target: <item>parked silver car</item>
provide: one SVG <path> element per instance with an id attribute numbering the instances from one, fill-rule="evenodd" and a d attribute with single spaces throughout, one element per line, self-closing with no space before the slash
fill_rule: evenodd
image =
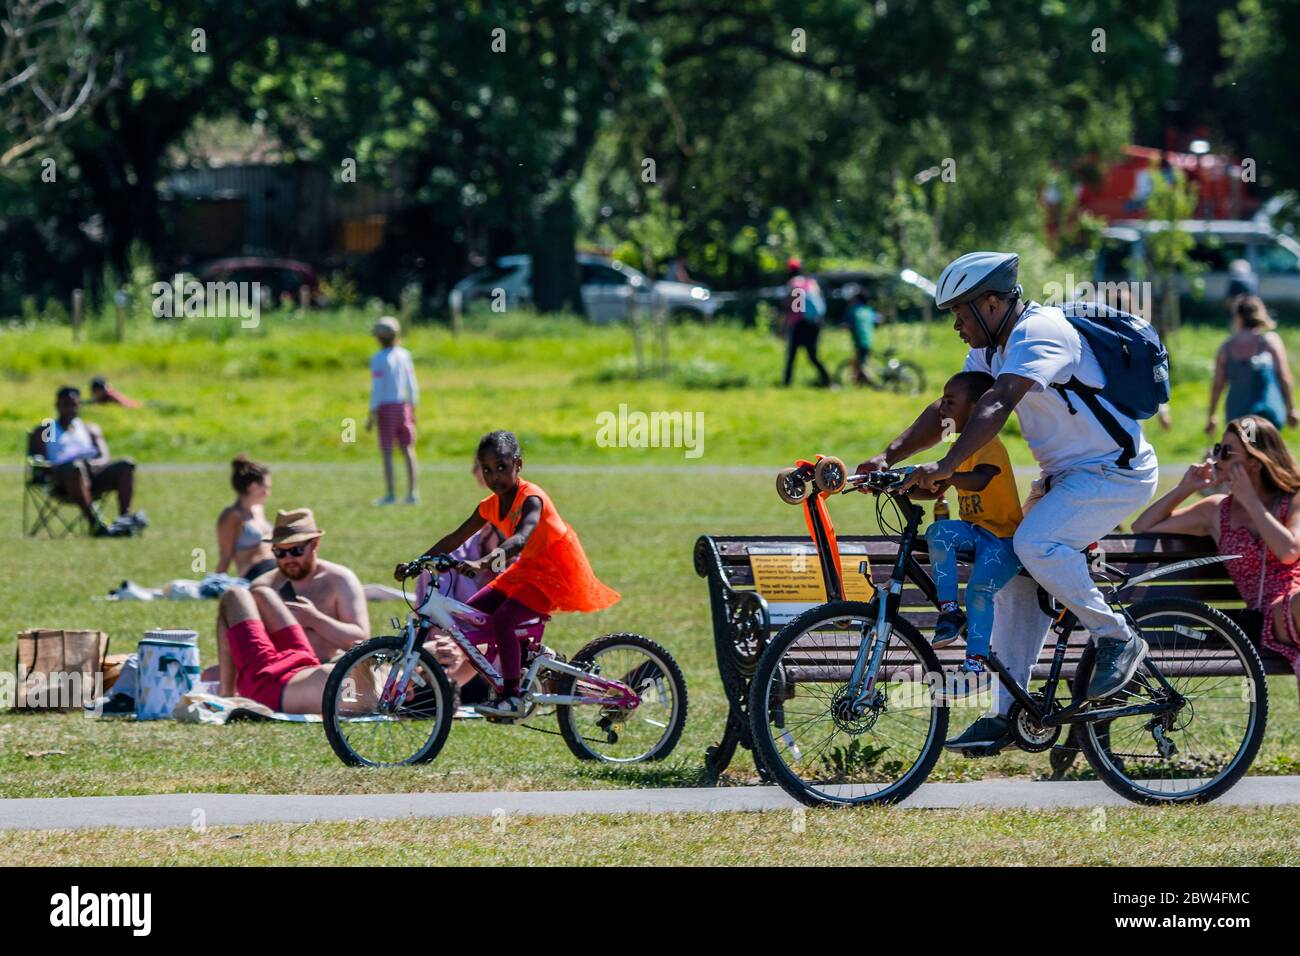
<path id="1" fill-rule="evenodd" d="M 1197 243 L 1190 256 L 1208 268 L 1196 278 L 1204 284 L 1204 298 L 1211 301 L 1226 299 L 1229 276 L 1229 263 L 1239 259 L 1248 262 L 1259 281 L 1259 295 L 1269 304 L 1300 305 L 1300 242 L 1264 222 L 1235 220 L 1186 220 L 1178 226 L 1192 235 Z M 1166 223 L 1146 221 L 1115 221 L 1103 231 L 1103 240 L 1094 278 L 1099 281 L 1136 280 L 1150 276 L 1146 239 L 1151 233 L 1166 229 Z M 1192 280 L 1184 276 L 1178 279 L 1180 293 L 1190 294 Z"/>
<path id="2" fill-rule="evenodd" d="M 649 314 L 661 310 L 672 316 L 699 319 L 711 319 L 718 305 L 710 289 L 698 284 L 650 279 L 637 270 L 619 261 L 588 254 L 578 254 L 577 261 L 580 271 L 580 291 L 587 318 L 594 323 L 607 323 L 627 320 L 634 305 Z M 531 257 L 527 255 L 512 255 L 502 257 L 464 278 L 454 286 L 449 299 L 452 310 L 467 311 L 478 303 L 500 301 L 508 308 L 532 302 Z"/>

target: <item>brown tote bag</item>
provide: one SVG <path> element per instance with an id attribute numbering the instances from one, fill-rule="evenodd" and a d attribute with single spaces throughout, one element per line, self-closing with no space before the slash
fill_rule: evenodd
<path id="1" fill-rule="evenodd" d="M 92 703 L 102 691 L 102 670 L 108 647 L 109 640 L 105 632 L 90 630 L 32 629 L 18 633 L 17 654 L 17 684 L 14 710 L 78 710 Z"/>

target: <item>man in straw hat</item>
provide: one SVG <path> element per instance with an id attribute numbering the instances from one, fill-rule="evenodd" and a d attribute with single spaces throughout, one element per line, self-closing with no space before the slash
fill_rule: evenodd
<path id="1" fill-rule="evenodd" d="M 370 638 L 367 602 L 359 578 L 347 567 L 318 558 L 319 543 L 323 533 L 309 508 L 278 511 L 269 539 L 277 567 L 254 580 L 250 589 L 231 589 L 222 596 L 219 608 L 217 638 L 222 696 L 245 695 L 281 710 L 268 699 L 283 694 L 289 704 L 291 688 L 312 680 L 305 668 L 332 661 L 356 643 Z M 325 677 L 319 677 L 314 704 L 308 710 L 291 712 L 318 712 Z M 295 703 L 299 697 L 311 704 L 311 687 L 291 693 Z"/>

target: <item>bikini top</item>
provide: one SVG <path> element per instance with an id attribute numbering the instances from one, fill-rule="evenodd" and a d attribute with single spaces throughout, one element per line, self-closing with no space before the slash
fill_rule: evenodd
<path id="1" fill-rule="evenodd" d="M 263 542 L 265 535 L 265 530 L 255 517 L 244 518 L 240 533 L 235 543 L 235 550 L 240 551 L 255 548 Z"/>

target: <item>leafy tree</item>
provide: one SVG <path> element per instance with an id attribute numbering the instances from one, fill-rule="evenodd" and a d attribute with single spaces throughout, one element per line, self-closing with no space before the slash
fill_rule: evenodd
<path id="1" fill-rule="evenodd" d="M 1296 117 L 1300 110 L 1300 65 L 1289 45 L 1300 33 L 1300 0 L 1240 0 L 1235 9 L 1221 13 L 1219 24 L 1230 65 L 1219 78 L 1220 89 L 1235 96 L 1242 112 L 1242 124 L 1249 132 L 1246 150 L 1257 162 L 1260 181 L 1281 188 L 1300 188 L 1300 157 L 1296 150 Z"/>
<path id="2" fill-rule="evenodd" d="M 1176 276 L 1180 273 L 1191 277 L 1204 268 L 1189 256 L 1196 244 L 1195 237 L 1179 227 L 1180 221 L 1192 218 L 1197 205 L 1198 191 L 1196 184 L 1189 182 L 1181 169 L 1170 167 L 1165 175 L 1152 163 L 1153 188 L 1146 204 L 1151 221 L 1160 223 L 1162 228 L 1148 234 L 1146 239 L 1157 288 L 1158 307 L 1157 326 L 1162 334 L 1176 331 L 1180 323 L 1180 299 L 1175 283 Z"/>
<path id="3" fill-rule="evenodd" d="M 1088 152 L 1113 153 L 1127 140 L 1132 114 L 1152 114 L 1171 78 L 1164 51 L 1174 19 L 1173 0 L 1078 4 L 1028 2 L 827 2 L 813 6 L 775 1 L 697 5 L 672 17 L 656 17 L 666 5 L 650 2 L 637 9 L 665 50 L 656 84 L 631 100 L 608 135 L 624 145 L 623 161 L 590 174 L 602 178 L 603 201 L 592 206 L 611 209 L 610 221 L 636 202 L 629 172 L 637 155 L 654 155 L 670 201 L 684 209 L 686 252 L 725 283 L 758 284 L 752 243 L 747 262 L 730 258 L 728 239 L 761 228 L 774 205 L 790 209 L 811 252 L 857 252 L 865 259 L 894 259 L 906 247 L 921 258 L 938 259 L 940 250 L 988 245 L 1040 226 L 1039 191 L 1052 167 Z M 936 225 L 932 236 L 899 233 L 900 215 L 909 223 L 927 216 Z M 936 167 L 954 174 L 926 179 L 922 174 Z"/>
<path id="4" fill-rule="evenodd" d="M 0 140 L 0 169 L 11 166 L 57 137 L 68 125 L 82 119 L 91 107 L 120 81 L 122 56 L 95 42 L 95 30 L 103 11 L 95 0 L 7 0 L 0 21 L 0 132 L 7 143 Z"/>

